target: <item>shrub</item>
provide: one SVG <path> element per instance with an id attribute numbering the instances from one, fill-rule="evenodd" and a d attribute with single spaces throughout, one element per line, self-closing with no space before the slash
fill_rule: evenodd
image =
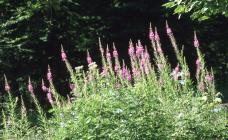
<path id="1" fill-rule="evenodd" d="M 149 38 L 151 42 L 151 48 L 144 47 L 139 40 L 134 46 L 132 41 L 129 42 L 129 47 L 128 51 L 130 58 L 130 68 L 124 62 L 120 62 L 117 50 L 113 44 L 112 52 L 108 46 L 105 52 L 100 41 L 99 43 L 102 59 L 102 66 L 100 70 L 97 65 L 92 59 L 88 51 L 87 56 L 88 67 L 85 69 L 81 66 L 72 68 L 62 47 L 61 52 L 61 56 L 70 74 L 70 83 L 71 91 L 66 97 L 62 97 L 56 90 L 52 80 L 52 75 L 50 66 L 48 66 L 47 80 L 49 81 L 48 88 L 42 80 L 42 90 L 47 93 L 48 100 L 52 108 L 49 111 L 52 117 L 47 117 L 47 113 L 40 106 L 34 92 L 31 80 L 29 79 L 28 89 L 36 106 L 36 113 L 37 121 L 30 121 L 27 114 L 22 97 L 21 100 L 22 104 L 18 107 L 17 102 L 12 99 L 8 82 L 6 81 L 5 86 L 9 96 L 9 101 L 3 109 L 3 124 L 4 128 L 2 130 L 4 138 L 19 137 L 32 137 L 52 139 L 224 139 L 228 137 L 227 130 L 227 121 L 226 110 L 220 106 L 221 101 L 220 94 L 215 90 L 213 72 L 206 69 L 204 60 L 199 47 L 199 43 L 196 34 L 194 34 L 194 44 L 198 58 L 196 62 L 197 67 L 196 72 L 196 83 L 191 79 L 189 69 L 183 54 L 183 49 L 179 50 L 175 39 L 171 30 L 167 24 L 166 29 L 176 55 L 178 62 L 173 70 L 162 50 L 159 36 L 156 27 L 154 32 L 150 26 Z M 153 49 L 153 59 L 150 57 L 148 49 Z M 17 114 L 19 108 L 21 108 L 21 114 Z M 19 127 L 18 124 L 23 124 L 23 127 Z M 6 124 L 10 121 L 10 125 Z"/>

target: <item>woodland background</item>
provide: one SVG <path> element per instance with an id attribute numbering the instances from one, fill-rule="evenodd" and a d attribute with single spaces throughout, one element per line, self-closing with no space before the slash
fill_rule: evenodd
<path id="1" fill-rule="evenodd" d="M 86 50 L 89 50 L 94 60 L 99 62 L 98 47 L 98 37 L 100 37 L 104 45 L 107 44 L 112 45 L 113 41 L 121 55 L 127 62 L 126 54 L 130 37 L 135 42 L 140 38 L 144 44 L 149 45 L 149 39 L 145 40 L 148 36 L 149 23 L 151 22 L 153 26 L 157 26 L 166 54 L 169 54 L 169 58 L 172 63 L 176 61 L 172 54 L 172 49 L 165 32 L 165 20 L 167 20 L 172 28 L 180 47 L 183 45 L 186 47 L 184 51 L 190 66 L 190 70 L 194 73 L 196 56 L 194 50 L 193 43 L 193 30 L 197 32 L 200 41 L 201 49 L 205 55 L 207 66 L 214 69 L 215 76 L 218 90 L 222 92 L 227 100 L 228 92 L 228 32 L 227 27 L 228 23 L 227 12 L 227 0 L 224 0 L 217 4 L 202 5 L 203 2 L 194 7 L 193 3 L 184 3 L 180 0 L 179 3 L 175 0 L 165 6 L 161 6 L 169 1 L 159 0 L 84 0 L 19 0 L 0 0 L 0 76 L 1 86 L 0 93 L 3 94 L 4 81 L 3 74 L 6 74 L 13 88 L 17 94 L 25 92 L 27 81 L 29 74 L 35 82 L 35 87 L 41 86 L 41 78 L 46 76 L 47 66 L 49 63 L 54 74 L 54 81 L 57 86 L 59 91 L 63 94 L 69 90 L 66 71 L 60 57 L 60 45 L 63 45 L 69 57 L 69 61 L 75 66 L 86 64 Z M 195 8 L 187 9 L 192 6 Z M 220 9 L 217 7 L 220 3 Z"/>

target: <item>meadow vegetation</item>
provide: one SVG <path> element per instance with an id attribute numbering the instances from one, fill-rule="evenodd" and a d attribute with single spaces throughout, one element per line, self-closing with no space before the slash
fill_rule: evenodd
<path id="1" fill-rule="evenodd" d="M 15 95 L 12 91 L 5 75 L 5 92 L 3 99 L 0 121 L 1 125 L 0 130 L 0 138 L 5 139 L 27 139 L 31 138 L 38 139 L 138 139 L 224 139 L 228 138 L 227 115 L 226 109 L 221 106 L 222 101 L 220 93 L 216 91 L 214 84 L 214 79 L 213 70 L 206 68 L 204 57 L 200 50 L 200 45 L 195 32 L 194 34 L 193 45 L 197 54 L 196 67 L 195 74 L 190 72 L 183 53 L 183 49 L 178 46 L 171 29 L 166 23 L 166 31 L 172 45 L 175 54 L 178 61 L 175 66 L 172 66 L 163 52 L 166 46 L 161 46 L 159 35 L 156 28 L 150 26 L 149 33 L 149 39 L 151 43 L 148 47 L 139 40 L 137 42 L 129 41 L 128 53 L 130 61 L 130 65 L 125 64 L 124 60 L 121 60 L 115 45 L 104 47 L 99 39 L 99 44 L 102 61 L 102 67 L 92 60 L 92 56 L 87 51 L 87 66 L 80 66 L 73 68 L 69 62 L 63 46 L 61 48 L 61 57 L 69 73 L 69 82 L 70 93 L 66 95 L 59 94 L 53 81 L 54 77 L 50 65 L 48 68 L 46 80 L 42 80 L 41 88 L 43 92 L 49 107 L 47 110 L 43 108 L 35 92 L 33 84 L 32 78 L 28 79 L 28 94 L 31 98 L 34 105 L 33 107 L 26 106 L 23 95 Z"/>

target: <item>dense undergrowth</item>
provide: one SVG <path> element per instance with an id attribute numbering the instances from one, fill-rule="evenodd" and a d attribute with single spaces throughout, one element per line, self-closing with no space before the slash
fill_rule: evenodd
<path id="1" fill-rule="evenodd" d="M 216 91 L 214 83 L 213 71 L 206 68 L 204 60 L 199 47 L 199 43 L 195 33 L 194 38 L 194 45 L 198 58 L 196 61 L 196 73 L 191 75 L 182 50 L 178 49 L 176 41 L 171 30 L 167 25 L 166 29 L 178 61 L 175 68 L 172 68 L 162 50 L 158 33 L 150 27 L 149 36 L 152 47 L 148 48 L 139 41 L 135 44 L 130 40 L 128 52 L 130 59 L 130 66 L 125 65 L 124 61 L 119 61 L 118 53 L 114 45 L 111 52 L 108 46 L 105 51 L 100 41 L 99 42 L 100 50 L 102 58 L 102 67 L 100 68 L 93 61 L 88 51 L 87 56 L 88 67 L 83 68 L 83 66 L 72 68 L 62 47 L 61 56 L 70 74 L 70 81 L 71 92 L 65 96 L 60 95 L 56 89 L 52 79 L 52 75 L 50 66 L 48 66 L 47 79 L 48 83 L 42 82 L 41 88 L 45 92 L 51 108 L 46 112 L 41 106 L 34 92 L 32 82 L 29 77 L 28 86 L 28 90 L 35 106 L 35 112 L 27 111 L 31 108 L 26 108 L 23 97 L 17 97 L 11 92 L 10 87 L 5 76 L 5 89 L 7 93 L 4 96 L 5 101 L 2 105 L 0 137 L 4 139 L 99 139 L 184 139 L 224 139 L 228 137 L 227 118 L 226 110 L 221 107 L 221 94 Z M 149 55 L 148 49 L 153 50 L 153 54 Z M 196 82 L 191 79 L 195 76 Z"/>

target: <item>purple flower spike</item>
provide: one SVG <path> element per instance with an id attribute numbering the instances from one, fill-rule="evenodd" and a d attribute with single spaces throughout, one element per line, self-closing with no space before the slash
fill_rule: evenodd
<path id="1" fill-rule="evenodd" d="M 42 83 L 41 87 L 43 92 L 47 92 L 48 90 L 48 89 L 45 85 L 44 80 L 42 78 Z"/>
<path id="2" fill-rule="evenodd" d="M 5 91 L 8 92 L 10 91 L 10 87 L 7 83 L 5 86 Z"/>
<path id="3" fill-rule="evenodd" d="M 150 23 L 149 36 L 149 38 L 152 42 L 155 38 L 155 36 L 153 31 L 152 28 L 152 27 Z"/>
<path id="4" fill-rule="evenodd" d="M 130 40 L 129 44 L 128 53 L 130 56 L 133 56 L 135 52 L 134 47 L 132 42 Z"/>
<path id="5" fill-rule="evenodd" d="M 194 47 L 198 48 L 199 46 L 199 42 L 197 38 L 196 32 L 194 32 Z"/>
<path id="6" fill-rule="evenodd" d="M 136 55 L 138 56 L 142 54 L 144 50 L 144 49 L 139 39 L 137 46 L 136 44 L 137 48 L 136 46 Z"/>
<path id="7" fill-rule="evenodd" d="M 168 24 L 167 20 L 166 22 L 166 31 L 168 35 L 171 35 L 172 33 L 172 31 Z"/>
<path id="8" fill-rule="evenodd" d="M 110 54 L 108 46 L 107 45 L 106 51 L 106 55 L 107 59 L 111 59 L 111 54 Z"/>
<path id="9" fill-rule="evenodd" d="M 146 62 L 146 59 L 144 58 L 142 58 L 140 64 L 141 62 L 141 66 L 144 67 Z"/>
<path id="10" fill-rule="evenodd" d="M 116 58 L 118 57 L 118 53 L 117 50 L 114 50 L 113 53 L 113 57 Z"/>
<path id="11" fill-rule="evenodd" d="M 174 70 L 176 74 L 180 71 L 179 64 L 175 67 L 175 69 Z"/>
<path id="12" fill-rule="evenodd" d="M 196 63 L 196 64 L 198 67 L 201 63 L 199 58 L 197 58 Z"/>
<path id="13" fill-rule="evenodd" d="M 109 53 L 107 53 L 106 56 L 108 59 L 111 59 L 111 54 Z"/>
<path id="14" fill-rule="evenodd" d="M 162 51 L 161 47 L 158 47 L 157 50 L 158 53 L 162 53 Z"/>
<path id="15" fill-rule="evenodd" d="M 144 58 L 147 60 L 151 59 L 150 58 L 149 51 L 148 53 L 147 47 L 146 47 L 144 55 Z"/>
<path id="16" fill-rule="evenodd" d="M 51 89 L 49 88 L 48 90 L 47 97 L 50 104 L 53 105 L 54 103 L 53 99 L 52 98 Z"/>
<path id="17" fill-rule="evenodd" d="M 52 75 L 51 70 L 49 64 L 48 66 L 48 70 L 47 77 L 48 81 L 52 81 Z"/>
<path id="18" fill-rule="evenodd" d="M 126 78 L 128 73 L 127 74 L 127 70 L 125 66 L 123 66 L 121 73 L 122 71 L 122 77 L 125 78 Z"/>
<path id="19" fill-rule="evenodd" d="M 117 65 L 115 65 L 114 69 L 116 73 L 119 69 L 119 66 Z"/>
<path id="20" fill-rule="evenodd" d="M 104 48 L 103 50 L 102 45 L 100 37 L 99 37 L 98 41 L 99 39 L 99 46 L 101 54 L 103 55 L 104 51 Z"/>
<path id="21" fill-rule="evenodd" d="M 90 56 L 88 49 L 87 51 L 87 60 L 88 64 L 91 64 L 93 62 L 91 57 Z"/>
<path id="22" fill-rule="evenodd" d="M 118 53 L 116 49 L 114 42 L 113 45 L 113 56 L 114 58 L 118 58 Z"/>
<path id="23" fill-rule="evenodd" d="M 28 81 L 28 91 L 31 93 L 33 93 L 33 87 L 29 76 Z"/>
<path id="24" fill-rule="evenodd" d="M 180 69 L 179 64 L 178 64 L 173 71 L 172 76 L 173 74 L 174 80 L 178 80 L 178 76 L 179 78 L 178 74 L 180 71 Z"/>
<path id="25" fill-rule="evenodd" d="M 157 28 L 155 28 L 155 41 L 160 41 L 160 38 L 157 31 Z"/>
<path id="26" fill-rule="evenodd" d="M 214 79 L 213 75 L 207 74 L 205 78 L 208 82 L 212 82 Z"/>
<path id="27" fill-rule="evenodd" d="M 127 77 L 128 81 L 131 81 L 132 79 L 132 77 L 130 73 L 128 71 L 128 76 Z"/>
<path id="28" fill-rule="evenodd" d="M 5 74 L 4 73 L 5 85 L 5 90 L 6 92 L 10 92 L 10 88 L 11 89 L 9 85 Z"/>
<path id="29" fill-rule="evenodd" d="M 62 44 L 61 47 L 61 57 L 62 61 L 66 61 L 67 57 L 64 50 Z"/>

